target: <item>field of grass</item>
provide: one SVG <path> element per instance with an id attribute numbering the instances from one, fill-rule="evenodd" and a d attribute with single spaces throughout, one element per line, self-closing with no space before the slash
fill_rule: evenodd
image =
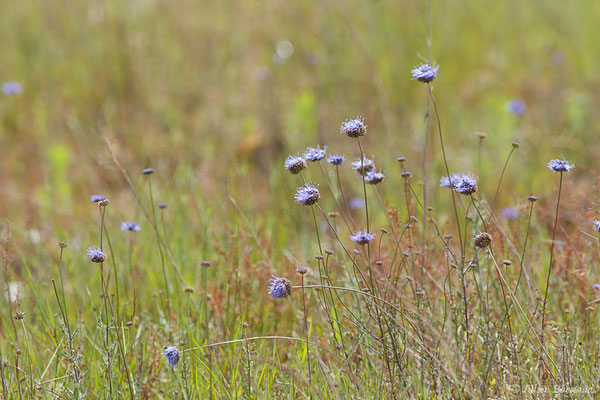
<path id="1" fill-rule="evenodd" d="M 223 1 L 162 0 L 0 1 L 0 85 L 0 399 L 347 399 L 596 398 L 600 395 L 600 234 L 598 188 L 600 109 L 598 26 L 600 2 L 419 0 Z M 283 166 L 287 159 L 317 146 L 328 146 L 324 157 L 294 175 Z M 376 175 L 356 173 L 351 164 L 365 154 L 386 177 L 381 183 L 368 184 Z M 477 189 L 440 187 L 442 177 L 463 172 L 477 179 Z M 411 76 L 411 70 L 422 63 L 439 66 L 435 80 L 424 84 Z M 299 205 L 294 194 L 312 182 L 321 195 L 315 204 Z M 344 133 L 344 121 L 364 117 L 366 134 L 355 139 Z M 552 171 L 547 164 L 563 157 L 575 165 L 570 172 Z M 376 235 L 366 244 L 351 240 L 358 230 Z M 346 155 L 342 166 L 328 163 L 329 155 Z M 93 195 L 106 196 L 107 202 L 90 201 Z"/>

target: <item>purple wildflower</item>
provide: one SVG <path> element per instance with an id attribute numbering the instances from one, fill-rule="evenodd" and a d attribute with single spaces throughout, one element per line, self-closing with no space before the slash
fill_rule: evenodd
<path id="1" fill-rule="evenodd" d="M 327 146 L 324 146 L 322 150 L 318 144 L 316 148 L 308 147 L 303 155 L 303 158 L 307 161 L 314 162 L 322 160 L 325 156 L 327 148 Z"/>
<path id="2" fill-rule="evenodd" d="M 88 248 L 87 252 L 90 257 L 90 260 L 95 263 L 101 263 L 105 261 L 107 257 L 105 253 L 102 251 L 100 247 L 96 246 L 91 246 L 93 247 Z"/>
<path id="3" fill-rule="evenodd" d="M 295 197 L 296 202 L 303 205 L 312 205 L 318 202 L 320 198 L 320 194 L 318 188 L 309 183 L 304 186 L 297 188 L 296 192 Z"/>
<path id="4" fill-rule="evenodd" d="M 500 217 L 503 219 L 515 219 L 519 216 L 519 212 L 516 208 L 512 207 L 505 207 L 500 213 Z"/>
<path id="5" fill-rule="evenodd" d="M 365 156 L 363 156 L 363 159 L 357 158 L 352 164 L 353 169 L 357 171 L 360 175 L 362 175 L 369 171 L 373 170 L 375 167 L 375 165 L 373 161 L 369 159 Z"/>
<path id="6" fill-rule="evenodd" d="M 290 155 L 285 161 L 284 166 L 289 172 L 293 174 L 297 174 L 304 169 L 308 167 L 306 161 L 302 158 L 303 157 Z"/>
<path id="7" fill-rule="evenodd" d="M 179 360 L 179 353 L 178 349 L 174 346 L 164 346 L 166 347 L 163 347 L 162 355 L 163 353 L 165 359 L 167 359 L 169 367 L 174 368 L 177 364 Z"/>
<path id="8" fill-rule="evenodd" d="M 433 66 L 426 64 L 421 64 L 411 70 L 412 78 L 420 82 L 425 83 L 429 83 L 435 80 L 437 76 L 437 72 L 439 68 L 439 65 Z"/>
<path id="9" fill-rule="evenodd" d="M 375 234 L 371 234 L 365 231 L 358 231 L 354 233 L 356 234 L 350 236 L 350 239 L 360 245 L 368 244 L 370 241 L 374 239 L 376 235 Z"/>
<path id="10" fill-rule="evenodd" d="M 338 166 L 343 164 L 345 160 L 345 156 L 341 155 L 331 155 L 327 160 L 330 164 Z"/>
<path id="11" fill-rule="evenodd" d="M 106 199 L 106 197 L 102 195 L 92 195 L 91 197 L 91 201 L 97 203 Z"/>
<path id="12" fill-rule="evenodd" d="M 347 135 L 349 137 L 353 138 L 357 138 L 361 136 L 365 136 L 367 132 L 364 118 L 359 116 L 354 119 L 350 120 L 346 120 L 341 124 L 340 128 L 340 132 Z"/>
<path id="13" fill-rule="evenodd" d="M 16 95 L 21 94 L 23 90 L 22 86 L 19 82 L 15 81 L 8 81 L 2 85 L 2 92 L 6 95 Z"/>
<path id="14" fill-rule="evenodd" d="M 273 299 L 284 298 L 288 297 L 291 294 L 292 290 L 291 282 L 287 279 L 273 276 L 269 281 L 269 285 L 268 292 L 272 297 Z"/>
<path id="15" fill-rule="evenodd" d="M 527 107 L 523 100 L 519 99 L 514 99 L 506 103 L 505 107 L 506 111 L 512 114 L 517 115 L 523 115 L 526 111 Z"/>
<path id="16" fill-rule="evenodd" d="M 137 223 L 128 221 L 126 221 L 121 223 L 121 230 L 124 231 L 130 231 L 137 232 L 141 230 L 141 228 Z"/>
<path id="17" fill-rule="evenodd" d="M 367 171 L 365 175 L 365 183 L 375 185 L 380 183 L 384 180 L 385 176 L 380 170 L 380 172 L 376 172 L 376 170 L 372 169 L 374 170 Z"/>
<path id="18" fill-rule="evenodd" d="M 571 169 L 574 168 L 574 164 L 564 159 L 560 160 L 561 159 L 554 159 L 556 160 L 551 160 L 548 164 L 548 168 L 549 168 L 555 172 L 570 172 Z"/>

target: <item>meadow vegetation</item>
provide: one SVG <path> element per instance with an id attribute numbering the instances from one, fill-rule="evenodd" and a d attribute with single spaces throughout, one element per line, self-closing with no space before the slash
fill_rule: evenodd
<path id="1" fill-rule="evenodd" d="M 596 398 L 600 390 L 600 276 L 597 171 L 599 95 L 597 37 L 600 2 L 489 2 L 388 0 L 215 2 L 153 0 L 68 2 L 0 2 L 0 49 L 3 55 L 0 77 L 0 399 L 211 399 Z"/>

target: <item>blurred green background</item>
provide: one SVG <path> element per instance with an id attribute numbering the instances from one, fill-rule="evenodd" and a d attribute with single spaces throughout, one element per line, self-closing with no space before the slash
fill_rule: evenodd
<path id="1" fill-rule="evenodd" d="M 102 137 L 108 137 L 124 167 L 133 174 L 152 165 L 168 188 L 197 179 L 208 198 L 226 199 L 230 194 L 261 210 L 269 206 L 273 186 L 281 184 L 282 160 L 308 145 L 329 144 L 333 153 L 355 154 L 338 132 L 341 120 L 363 114 L 370 126 L 366 153 L 376 155 L 379 166 L 393 172 L 395 157 L 407 156 L 408 168 L 420 173 L 426 99 L 425 87 L 409 78 L 411 67 L 428 60 L 429 10 L 427 1 L 219 1 L 36 1 L 16 2 L 4 0 L 0 17 L 1 82 L 16 80 L 24 86 L 21 95 L 0 95 L 0 214 L 10 222 L 55 236 L 56 224 L 68 230 L 72 220 L 87 208 L 90 193 L 110 193 L 114 199 L 126 185 L 109 157 Z M 598 25 L 600 2 L 583 0 L 565 4 L 549 0 L 537 2 L 433 0 L 432 27 L 432 56 L 441 69 L 434 86 L 453 170 L 473 171 L 476 166 L 477 130 L 488 133 L 482 152 L 482 184 L 490 197 L 513 139 L 522 144 L 505 184 L 521 194 L 546 192 L 544 181 L 536 179 L 550 156 L 572 158 L 579 174 L 590 174 L 597 168 L 599 83 Z M 505 104 L 512 98 L 524 100 L 528 109 L 520 118 L 505 111 Z M 430 183 L 434 185 L 443 170 L 437 163 Z M 433 135 L 432 161 L 440 145 Z"/>

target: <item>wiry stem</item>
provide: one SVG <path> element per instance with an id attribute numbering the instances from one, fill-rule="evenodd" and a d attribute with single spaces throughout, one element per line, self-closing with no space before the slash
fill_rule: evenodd
<path id="1" fill-rule="evenodd" d="M 557 228 L 558 222 L 559 208 L 561 196 L 562 188 L 563 176 L 563 172 L 560 172 L 560 176 L 559 189 L 557 203 L 556 208 L 555 217 L 551 247 L 550 258 L 547 276 L 546 281 L 544 298 L 542 307 L 541 322 L 541 334 L 540 332 L 541 341 L 542 347 L 544 343 L 545 314 L 550 277 L 552 269 L 553 263 L 553 252 L 555 245 L 555 239 Z"/>

